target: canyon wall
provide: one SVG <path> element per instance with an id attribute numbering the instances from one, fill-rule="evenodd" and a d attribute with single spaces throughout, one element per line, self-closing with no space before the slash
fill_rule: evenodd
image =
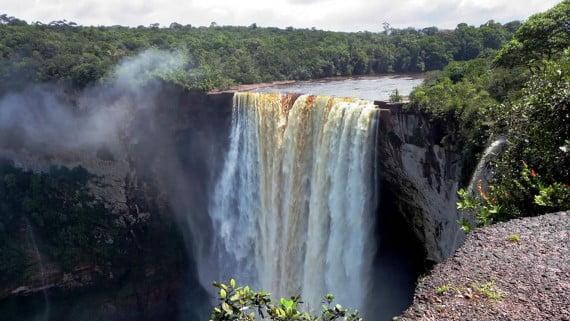
<path id="1" fill-rule="evenodd" d="M 456 208 L 458 184 L 461 172 L 459 154 L 454 145 L 449 143 L 448 131 L 444 124 L 431 121 L 428 116 L 418 112 L 407 112 L 402 110 L 402 104 L 389 104 L 377 102 L 381 109 L 379 127 L 380 125 L 378 144 L 380 177 L 384 203 L 379 207 L 389 207 L 392 211 L 391 215 L 403 217 L 424 250 L 426 266 L 440 262 L 451 254 L 463 241 L 466 235 L 460 230 L 457 222 L 461 216 Z"/>
<path id="2" fill-rule="evenodd" d="M 97 177 L 90 182 L 90 192 L 104 203 L 109 215 L 115 216 L 116 228 L 127 239 L 128 249 L 115 249 L 127 257 L 132 257 L 129 268 L 114 270 L 110 274 L 96 265 L 79 265 L 71 271 L 63 272 L 56 262 L 49 262 L 48 281 L 38 275 L 38 269 L 23 282 L 0 288 L 0 310 L 17 313 L 15 306 L 24 302 L 35 302 L 41 311 L 41 291 L 49 290 L 52 302 L 70 302 L 93 291 L 101 294 L 98 299 L 81 305 L 83 311 L 92 311 L 91 321 L 110 315 L 116 320 L 161 320 L 165 318 L 191 320 L 198 304 L 207 308 L 206 293 L 197 281 L 195 260 L 205 257 L 212 247 L 211 240 L 197 235 L 208 235 L 212 228 L 209 213 L 209 196 L 221 170 L 228 143 L 232 109 L 233 93 L 208 94 L 188 92 L 176 87 L 165 86 L 146 104 L 152 107 L 139 109 L 128 117 L 129 121 L 120 132 L 119 139 L 93 150 L 76 150 L 72 153 L 39 153 L 8 144 L 0 145 L 0 158 L 14 160 L 15 166 L 40 172 L 54 165 L 67 167 L 82 166 Z M 464 238 L 457 224 L 458 215 L 455 207 L 458 176 L 458 154 L 445 144 L 445 125 L 431 123 L 424 114 L 403 112 L 400 105 L 388 105 L 376 101 L 381 110 L 378 121 L 377 158 L 381 202 L 377 211 L 378 215 L 397 217 L 398 225 L 410 246 L 419 250 L 413 253 L 420 256 L 424 267 L 449 256 Z M 75 314 L 60 306 L 60 318 Z M 176 256 L 174 261 L 165 256 Z"/>

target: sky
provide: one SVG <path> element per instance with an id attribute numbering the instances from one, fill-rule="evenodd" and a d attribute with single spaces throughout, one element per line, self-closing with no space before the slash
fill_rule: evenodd
<path id="1" fill-rule="evenodd" d="M 212 21 L 220 25 L 238 25 L 247 26 L 255 23 L 259 26 L 310 28 L 339 31 L 383 31 L 382 25 L 385 21 L 395 28 L 413 27 L 418 28 L 432 26 L 451 29 L 461 22 L 478 26 L 491 19 L 503 23 L 514 20 L 523 20 L 535 13 L 549 9 L 561 0 L 375 0 L 0 0 L 0 12 L 31 22 L 36 21 L 47 22 L 64 19 L 83 25 L 123 25 L 134 26 L 158 23 L 162 26 L 167 26 L 172 22 L 197 26 L 208 26 Z"/>

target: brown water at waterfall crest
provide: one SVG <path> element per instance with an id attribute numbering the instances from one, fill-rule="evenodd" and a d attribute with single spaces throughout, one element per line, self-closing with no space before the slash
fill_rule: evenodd
<path id="1" fill-rule="evenodd" d="M 223 169 L 215 189 L 209 213 L 214 224 L 214 252 L 209 262 L 203 264 L 201 274 L 205 284 L 209 284 L 213 278 L 224 281 L 231 277 L 271 292 L 276 296 L 302 295 L 311 308 L 319 309 L 322 297 L 327 293 L 334 293 L 343 305 L 362 309 L 369 282 L 371 262 L 374 255 L 373 214 L 376 204 L 374 156 L 378 110 L 371 101 L 366 100 L 303 95 L 299 96 L 253 93 L 235 93 L 230 142 Z"/>

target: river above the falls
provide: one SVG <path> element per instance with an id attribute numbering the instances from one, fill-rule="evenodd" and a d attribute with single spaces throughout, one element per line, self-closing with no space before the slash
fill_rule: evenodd
<path id="1" fill-rule="evenodd" d="M 408 96 L 413 88 L 421 84 L 426 77 L 426 73 L 407 73 L 405 74 L 388 74 L 372 76 L 346 77 L 327 78 L 323 79 L 307 81 L 300 81 L 291 83 L 271 85 L 254 89 L 253 91 L 260 92 L 302 93 L 303 94 L 322 95 L 342 97 L 351 97 L 372 100 L 389 100 L 390 95 L 397 89 L 400 95 L 404 96 Z"/>

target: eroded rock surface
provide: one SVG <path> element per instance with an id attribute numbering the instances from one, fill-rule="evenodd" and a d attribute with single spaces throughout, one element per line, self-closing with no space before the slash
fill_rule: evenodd
<path id="1" fill-rule="evenodd" d="M 405 218 L 425 252 L 426 263 L 437 263 L 449 256 L 464 241 L 464 233 L 460 230 L 457 221 L 461 218 L 456 208 L 458 183 L 461 170 L 458 150 L 449 142 L 448 130 L 438 124 L 430 122 L 428 117 L 419 113 L 406 113 L 401 111 L 401 105 L 381 105 L 378 146 L 379 156 L 378 160 L 381 193 L 388 193 L 391 197 L 383 197 L 384 203 L 380 203 L 380 211 L 388 206 L 391 215 L 399 215 Z"/>
<path id="2" fill-rule="evenodd" d="M 398 320 L 404 321 L 457 320 L 546 320 L 558 321 L 570 320 L 570 210 L 536 217 L 514 220 L 475 230 L 453 257 L 436 266 L 430 274 L 419 282 L 413 304 Z"/>

